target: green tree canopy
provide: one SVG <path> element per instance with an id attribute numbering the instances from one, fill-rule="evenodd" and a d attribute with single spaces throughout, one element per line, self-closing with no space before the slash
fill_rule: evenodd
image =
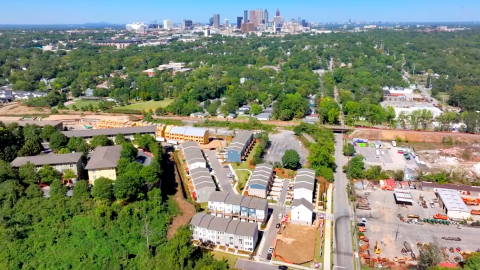
<path id="1" fill-rule="evenodd" d="M 68 141 L 67 137 L 62 133 L 57 131 L 51 135 L 49 143 L 50 148 L 55 151 L 59 151 L 60 150 L 66 146 Z"/>
<path id="2" fill-rule="evenodd" d="M 90 142 L 90 146 L 93 148 L 95 148 L 99 146 L 107 146 L 111 145 L 111 141 L 108 139 L 106 135 L 95 135 Z"/>
<path id="3" fill-rule="evenodd" d="M 95 198 L 100 199 L 111 200 L 113 197 L 113 181 L 110 179 L 104 177 L 100 177 L 94 181 L 94 184 L 92 188 L 92 196 Z"/>
<path id="4" fill-rule="evenodd" d="M 295 170 L 298 168 L 300 160 L 300 157 L 298 153 L 294 150 L 288 149 L 290 150 L 286 150 L 282 158 L 282 163 L 284 167 L 285 168 Z"/>

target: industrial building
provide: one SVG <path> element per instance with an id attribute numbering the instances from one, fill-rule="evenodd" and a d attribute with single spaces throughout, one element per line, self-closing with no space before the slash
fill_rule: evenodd
<path id="1" fill-rule="evenodd" d="M 467 206 L 463 201 L 456 190 L 448 189 L 437 189 L 436 194 L 439 199 L 440 206 L 444 211 L 448 217 L 448 218 L 458 220 L 460 219 L 465 220 L 471 218 L 471 212 Z"/>
<path id="2" fill-rule="evenodd" d="M 312 225 L 313 215 L 313 211 L 314 207 L 312 203 L 303 198 L 299 199 L 295 199 L 293 200 L 291 205 L 292 209 L 290 213 L 290 219 L 292 224 L 305 225 Z"/>
<path id="3" fill-rule="evenodd" d="M 190 170 L 190 175 L 192 179 L 192 185 L 193 190 L 192 195 L 196 202 L 201 203 L 207 202 L 211 194 L 216 191 L 216 186 L 212 177 L 209 172 L 206 168 L 199 167 L 194 169 Z"/>
<path id="4" fill-rule="evenodd" d="M 208 202 L 208 213 L 209 213 L 218 217 L 231 218 L 236 220 L 261 223 L 265 222 L 268 215 L 268 201 L 265 199 L 254 198 L 238 194 L 216 191 L 210 195 Z"/>
<path id="5" fill-rule="evenodd" d="M 204 156 L 201 150 L 196 142 L 190 141 L 186 141 L 188 142 L 185 142 L 180 145 L 186 162 L 188 171 L 192 170 L 199 167 L 206 168 L 206 161 Z"/>
<path id="6" fill-rule="evenodd" d="M 82 153 L 71 153 L 67 154 L 43 155 L 38 156 L 34 156 L 18 157 L 10 163 L 12 167 L 17 168 L 30 162 L 34 165 L 39 169 L 45 165 L 51 166 L 55 169 L 61 173 L 69 169 L 71 169 L 80 179 L 83 173 L 81 156 L 82 158 Z"/>
<path id="7" fill-rule="evenodd" d="M 190 225 L 193 233 L 191 239 L 199 241 L 202 243 L 209 243 L 243 251 L 254 251 L 258 238 L 258 226 L 254 223 L 241 222 L 237 220 L 228 219 L 216 217 L 203 213 L 198 213 L 191 219 Z"/>
<path id="8" fill-rule="evenodd" d="M 398 204 L 404 204 L 411 205 L 414 203 L 413 198 L 410 192 L 411 191 L 399 189 L 394 189 L 393 195 L 394 195 L 395 202 Z"/>
<path id="9" fill-rule="evenodd" d="M 174 140 L 178 142 L 189 141 L 196 142 L 202 144 L 209 144 L 209 134 L 208 130 L 200 128 L 183 127 L 173 126 L 165 126 L 164 132 L 163 130 L 162 135 L 166 140 Z"/>
<path id="10" fill-rule="evenodd" d="M 248 183 L 248 195 L 261 198 L 266 198 L 269 190 L 272 184 L 274 176 L 273 171 L 273 166 L 269 164 L 264 163 L 256 166 L 255 170 L 252 174 Z"/>
<path id="11" fill-rule="evenodd" d="M 116 171 L 117 165 L 121 155 L 122 146 L 108 146 L 104 147 L 97 147 L 93 153 L 85 168 L 88 172 L 89 180 L 89 184 L 93 185 L 96 179 L 103 177 L 113 180 L 116 180 Z"/>
<path id="12" fill-rule="evenodd" d="M 313 194 L 315 187 L 315 171 L 310 169 L 298 169 L 293 188 L 293 198 L 296 199 L 300 199 L 305 198 L 308 202 L 313 203 Z"/>
<path id="13" fill-rule="evenodd" d="M 242 162 L 247 156 L 254 144 L 253 136 L 253 132 L 249 131 L 240 131 L 235 137 L 230 144 L 226 150 L 227 155 L 226 162 Z"/>
<path id="14" fill-rule="evenodd" d="M 129 140 L 133 140 L 135 134 L 148 134 L 152 136 L 155 136 L 157 130 L 157 126 L 145 126 L 141 127 L 135 127 L 115 128 L 103 129 L 81 130 L 63 131 L 62 133 L 68 138 L 75 137 L 79 137 L 84 139 L 89 142 L 94 136 L 99 135 L 106 135 L 110 140 L 114 140 L 117 134 L 123 134 L 125 138 Z"/>

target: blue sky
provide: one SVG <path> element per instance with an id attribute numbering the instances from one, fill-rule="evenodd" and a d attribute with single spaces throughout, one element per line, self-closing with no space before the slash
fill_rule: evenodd
<path id="1" fill-rule="evenodd" d="M 60 24 L 98 22 L 118 23 L 163 21 L 165 19 L 170 19 L 177 23 L 184 19 L 191 19 L 195 22 L 205 22 L 215 13 L 219 13 L 222 23 L 226 17 L 232 22 L 236 21 L 236 16 L 243 16 L 243 10 L 260 9 L 268 8 L 271 18 L 278 7 L 283 18 L 288 19 L 300 17 L 309 21 L 317 22 L 348 21 L 381 21 L 385 22 L 428 21 L 480 21 L 480 0 L 403 0 L 399 1 L 395 0 L 301 0 L 291 1 L 279 0 L 275 1 L 271 0 L 262 1 L 244 0 L 227 1 L 213 0 L 202 1 L 196 0 L 165 1 L 153 0 L 75 0 L 71 1 L 65 0 L 30 0 L 12 1 L 4 0 L 1 6 L 0 24 Z"/>

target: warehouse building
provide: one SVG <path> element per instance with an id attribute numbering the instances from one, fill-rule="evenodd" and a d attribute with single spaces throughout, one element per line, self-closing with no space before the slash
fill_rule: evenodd
<path id="1" fill-rule="evenodd" d="M 252 174 L 248 183 L 248 195 L 265 199 L 270 188 L 274 177 L 273 170 L 273 166 L 269 164 L 264 163 L 256 166 L 255 170 Z"/>
<path id="2" fill-rule="evenodd" d="M 315 171 L 314 171 L 310 169 L 298 169 L 293 188 L 293 198 L 296 199 L 300 199 L 305 198 L 308 202 L 313 203 L 313 197 L 315 186 Z"/>
<path id="3" fill-rule="evenodd" d="M 253 132 L 249 131 L 242 131 L 237 134 L 228 147 L 226 151 L 227 155 L 226 162 L 242 162 L 246 158 L 254 143 L 253 136 Z"/>
<path id="4" fill-rule="evenodd" d="M 461 219 L 465 220 L 471 218 L 471 213 L 469 209 L 460 196 L 456 190 L 448 189 L 437 189 L 437 197 L 439 198 L 439 202 L 440 206 L 444 211 L 448 217 L 448 218 L 457 220 Z"/>
<path id="5" fill-rule="evenodd" d="M 207 163 L 203 154 L 197 143 L 198 142 L 188 141 L 186 142 L 185 142 L 180 145 L 183 152 L 184 157 L 188 167 L 188 170 L 192 170 L 199 167 L 206 168 L 206 163 Z"/>
<path id="6" fill-rule="evenodd" d="M 212 177 L 207 168 L 199 167 L 194 169 L 190 170 L 190 175 L 192 179 L 193 186 L 193 190 L 192 194 L 197 203 L 202 203 L 207 202 L 211 194 L 216 191 L 216 186 L 214 182 Z"/>
<path id="7" fill-rule="evenodd" d="M 220 217 L 238 219 L 242 221 L 264 223 L 268 215 L 268 201 L 265 199 L 253 198 L 238 194 L 217 191 L 212 193 L 208 201 L 208 213 Z"/>
<path id="8" fill-rule="evenodd" d="M 116 180 L 116 171 L 117 165 L 121 155 L 122 147 L 121 145 L 115 146 L 97 147 L 93 153 L 85 168 L 88 172 L 89 180 L 89 184 L 93 185 L 96 179 L 103 177 L 113 180 Z"/>
<path id="9" fill-rule="evenodd" d="M 75 137 L 79 137 L 84 139 L 89 142 L 94 136 L 100 135 L 104 135 L 111 140 L 114 140 L 116 135 L 120 134 L 124 135 L 125 139 L 129 140 L 133 140 L 135 134 L 141 134 L 139 135 L 148 134 L 155 137 L 157 126 L 144 126 L 140 127 L 133 127 L 117 128 L 103 129 L 81 130 L 63 131 L 62 133 L 68 138 Z"/>
<path id="10" fill-rule="evenodd" d="M 82 160 L 82 153 L 70 153 L 68 154 L 42 155 L 38 156 L 17 157 L 11 163 L 11 167 L 17 168 L 28 163 L 29 162 L 36 166 L 39 170 L 42 166 L 47 165 L 51 166 L 55 169 L 61 173 L 69 169 L 71 169 L 80 179 L 83 175 Z"/>
<path id="11" fill-rule="evenodd" d="M 192 219 L 190 223 L 190 228 L 193 230 L 192 239 L 207 244 L 219 245 L 237 250 L 253 252 L 255 248 L 258 238 L 258 226 L 253 223 L 247 223 L 236 220 L 228 219 L 217 217 L 203 213 L 197 213 Z"/>

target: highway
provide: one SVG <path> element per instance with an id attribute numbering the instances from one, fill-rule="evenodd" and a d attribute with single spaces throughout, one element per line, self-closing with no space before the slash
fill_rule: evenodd
<path id="1" fill-rule="evenodd" d="M 335 178 L 334 201 L 334 214 L 335 218 L 334 227 L 334 265 L 333 269 L 350 269 L 354 270 L 352 241 L 350 224 L 351 210 L 348 200 L 347 189 L 348 180 L 343 172 L 342 168 L 346 160 L 342 153 L 343 143 L 342 134 L 335 134 L 335 158 L 337 166 L 337 169 L 334 176 Z"/>

